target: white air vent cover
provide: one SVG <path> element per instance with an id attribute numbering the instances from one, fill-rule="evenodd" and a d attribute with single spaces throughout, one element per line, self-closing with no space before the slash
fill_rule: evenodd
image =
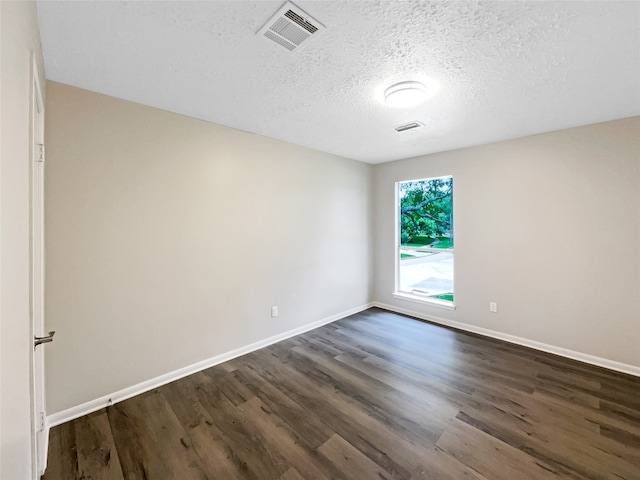
<path id="1" fill-rule="evenodd" d="M 311 17 L 302 10 L 290 2 L 286 2 L 278 11 L 257 33 L 257 35 L 263 36 L 275 42 L 291 51 L 299 48 L 325 28 L 321 23 Z"/>
<path id="2" fill-rule="evenodd" d="M 425 126 L 421 122 L 415 121 L 413 122 L 412 122 L 401 125 L 394 127 L 395 132 L 403 132 L 414 129 L 419 128 Z"/>

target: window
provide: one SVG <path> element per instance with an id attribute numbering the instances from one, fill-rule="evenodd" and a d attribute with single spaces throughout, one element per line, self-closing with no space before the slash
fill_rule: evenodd
<path id="1" fill-rule="evenodd" d="M 446 307 L 453 308 L 454 296 L 453 268 L 454 256 L 453 203 L 453 177 L 448 176 L 418 180 L 397 183 L 397 204 L 398 212 L 396 292 L 396 297 L 437 304 Z"/>

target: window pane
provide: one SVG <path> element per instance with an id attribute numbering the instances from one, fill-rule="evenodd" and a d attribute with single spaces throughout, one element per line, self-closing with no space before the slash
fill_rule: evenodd
<path id="1" fill-rule="evenodd" d="M 400 291 L 408 292 L 446 300 L 453 301 L 453 253 L 445 250 L 441 252 L 421 252 L 400 248 Z"/>
<path id="2" fill-rule="evenodd" d="M 399 241 L 400 245 L 399 274 L 399 290 L 445 300 L 453 301 L 453 249 L 454 245 L 453 224 L 453 177 L 440 177 L 399 183 Z"/>

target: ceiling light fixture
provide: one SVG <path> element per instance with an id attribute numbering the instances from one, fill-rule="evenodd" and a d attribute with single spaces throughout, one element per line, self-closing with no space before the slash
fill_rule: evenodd
<path id="1" fill-rule="evenodd" d="M 384 93 L 385 104 L 392 107 L 401 108 L 408 108 L 413 107 L 421 103 L 435 94 L 438 87 L 434 84 L 428 89 L 423 83 L 415 81 L 404 81 L 393 85 L 387 88 Z"/>
<path id="2" fill-rule="evenodd" d="M 387 88 L 384 93 L 385 99 L 385 103 L 390 106 L 398 108 L 406 108 L 415 106 L 423 102 L 426 98 L 426 88 L 423 83 L 412 81 L 408 81 L 395 84 Z"/>

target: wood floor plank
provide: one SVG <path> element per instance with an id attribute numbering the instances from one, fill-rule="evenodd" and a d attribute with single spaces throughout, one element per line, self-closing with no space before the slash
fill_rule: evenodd
<path id="1" fill-rule="evenodd" d="M 519 450 L 459 420 L 452 420 L 449 427 L 438 441 L 436 445 L 444 452 L 487 478 L 498 480 L 511 480 L 515 478 L 522 480 L 543 480 L 557 478 L 562 473 Z"/>
<path id="2" fill-rule="evenodd" d="M 443 451 L 440 447 L 434 446 L 422 454 L 423 461 L 421 466 L 416 468 L 413 472 L 409 480 L 493 480 L 489 477 L 486 477 Z"/>
<path id="3" fill-rule="evenodd" d="M 232 372 L 227 372 L 223 369 L 219 368 L 211 368 L 201 372 L 210 377 L 216 385 L 235 407 L 255 397 L 255 394 L 248 388 L 236 379 L 232 374 Z"/>
<path id="4" fill-rule="evenodd" d="M 261 402 L 257 397 L 238 407 L 239 409 L 249 416 L 263 435 L 287 462 L 291 466 L 304 478 L 311 478 L 321 480 L 332 478 L 343 478 L 339 469 L 332 471 L 331 466 L 328 462 L 322 462 L 315 449 L 302 438 L 297 436 L 295 432 L 285 423 L 276 417 L 273 412 Z M 326 476 L 323 471 L 327 472 Z"/>
<path id="5" fill-rule="evenodd" d="M 457 418 L 473 427 L 522 451 L 561 472 L 571 478 L 585 478 L 596 479 L 613 478 L 629 480 L 638 480 L 638 471 L 637 464 L 632 464 L 630 458 L 622 458 L 609 452 L 604 452 L 594 447 L 589 439 L 567 435 L 559 429 L 544 430 L 529 422 L 520 422 L 511 418 L 507 415 L 498 415 L 494 412 L 489 413 L 467 407 L 471 414 L 461 411 Z"/>
<path id="6" fill-rule="evenodd" d="M 334 433 L 320 417 L 312 414 L 281 390 L 277 388 L 274 383 L 262 377 L 253 369 L 244 366 L 234 372 L 235 376 L 249 388 L 253 390 L 258 398 L 281 419 L 288 424 L 310 445 L 315 449 L 322 444 Z"/>
<path id="7" fill-rule="evenodd" d="M 335 403 L 336 410 L 329 410 L 312 405 L 308 411 L 274 387 L 272 383 L 264 383 L 261 387 L 270 392 L 268 397 L 258 395 L 282 419 L 308 442 L 315 447 L 319 446 L 327 440 L 333 433 L 331 427 L 338 428 L 344 435 L 350 423 L 356 426 L 356 431 L 360 433 L 359 438 L 355 440 L 367 454 L 386 469 L 393 472 L 394 467 L 398 470 L 402 465 L 411 468 L 417 465 L 422 465 L 422 459 L 426 448 L 418 439 L 400 437 L 398 433 L 371 417 L 370 413 L 359 408 L 354 404 L 342 403 L 344 399 L 338 396 L 331 399 L 330 403 Z M 235 373 L 250 376 L 257 375 L 250 369 L 245 367 Z M 309 437 L 307 431 L 308 426 L 312 431 L 323 432 Z M 380 431 L 384 431 L 384 435 L 379 435 Z M 397 465 L 392 462 L 390 458 L 394 459 Z M 271 398 L 279 400 L 271 402 Z M 286 392 L 286 386 L 281 386 Z"/>
<path id="8" fill-rule="evenodd" d="M 306 407 L 309 415 L 318 415 L 330 429 L 342 436 L 350 439 L 364 454 L 389 471 L 401 472 L 404 477 L 409 474 L 400 456 L 391 455 L 386 439 L 393 439 L 396 449 L 410 449 L 413 442 L 420 443 L 425 440 L 417 436 L 411 435 L 404 437 L 396 429 L 394 425 L 390 425 L 378 418 L 367 408 L 352 398 L 338 390 L 334 386 L 314 383 L 305 375 L 290 368 L 285 364 L 269 363 L 274 361 L 264 356 L 263 352 L 254 352 L 253 357 L 261 356 L 260 361 L 250 365 L 275 383 L 298 403 Z M 277 377 L 269 372 L 274 370 L 278 371 Z M 406 442 L 403 438 L 410 438 Z"/>
<path id="9" fill-rule="evenodd" d="M 575 444 L 577 439 L 589 439 L 589 447 L 604 452 L 626 459 L 631 463 L 640 465 L 640 437 L 626 430 L 612 426 L 604 421 L 600 423 L 593 420 L 592 410 L 585 408 L 580 405 L 573 405 L 552 401 L 540 402 L 538 398 L 531 395 L 513 395 L 508 401 L 501 397 L 499 392 L 495 391 L 489 394 L 487 387 L 474 393 L 474 399 L 479 399 L 480 403 L 476 404 L 476 408 L 488 407 L 495 409 L 498 416 L 508 415 L 512 418 L 519 418 L 528 423 L 526 430 L 530 438 L 545 438 L 550 437 L 549 444 L 560 446 L 566 441 L 570 441 Z"/>
<path id="10" fill-rule="evenodd" d="M 373 479 L 388 480 L 395 477 L 393 477 L 378 465 L 365 456 L 356 448 L 341 437 L 335 434 L 317 450 L 322 454 L 345 474 L 346 478 L 354 480 L 365 479 Z"/>
<path id="11" fill-rule="evenodd" d="M 374 365 L 366 360 L 371 360 L 371 355 L 363 360 L 357 357 L 342 354 L 336 357 L 335 360 L 356 370 L 371 379 L 384 384 L 390 388 L 413 399 L 419 399 L 419 403 L 424 407 L 437 409 L 438 413 L 438 418 L 453 418 L 459 409 L 455 403 L 451 402 L 450 398 L 444 398 L 420 381 L 407 381 L 399 375 L 397 371 L 391 373 Z"/>
<path id="12" fill-rule="evenodd" d="M 160 389 L 178 419 L 183 426 L 192 443 L 194 449 L 201 461 L 201 468 L 208 478 L 235 479 L 248 478 L 245 472 L 244 463 L 238 460 L 231 450 L 224 438 L 224 433 L 219 430 L 198 397 L 197 388 L 211 379 L 203 374 L 196 374 L 188 377 L 179 382 L 174 382 L 164 386 Z"/>
<path id="13" fill-rule="evenodd" d="M 77 446 L 78 466 L 79 475 L 81 479 L 104 480 L 123 480 L 124 478 L 106 411 L 104 409 L 80 418 L 74 422 Z"/>
<path id="14" fill-rule="evenodd" d="M 245 480 L 386 479 L 405 480 L 498 480 L 543 479 L 640 480 L 640 379 L 508 343 L 450 329 L 374 308 L 237 358 L 51 429 L 49 464 L 44 480 Z"/>
<path id="15" fill-rule="evenodd" d="M 366 339 L 358 332 L 350 332 L 346 329 L 342 329 L 335 334 L 335 339 L 347 343 L 351 340 L 361 350 L 374 356 L 415 371 L 424 375 L 429 378 L 442 383 L 463 393 L 471 393 L 475 387 L 475 382 L 470 382 L 468 373 L 460 373 L 445 364 L 441 364 L 440 355 L 448 359 L 453 352 L 434 353 L 431 349 L 431 344 L 423 345 L 420 351 L 409 351 L 395 347 L 391 348 L 382 341 Z M 358 335 L 352 339 L 350 335 Z"/>
<path id="16" fill-rule="evenodd" d="M 437 414 L 431 405 L 427 405 L 418 399 L 403 394 L 385 386 L 382 382 L 368 380 L 356 371 L 347 366 L 338 366 L 336 362 L 328 362 L 312 353 L 296 347 L 292 349 L 296 365 L 310 377 L 320 379 L 324 378 L 342 391 L 356 398 L 361 405 L 373 413 L 388 426 L 392 425 L 396 428 L 409 432 L 413 432 L 426 442 L 435 442 L 442 432 L 441 427 L 437 421 Z M 413 420 L 424 416 L 433 416 L 434 421 L 427 424 L 422 424 Z M 449 412 L 443 412 L 444 416 Z"/>
<path id="17" fill-rule="evenodd" d="M 162 395 L 157 392 L 151 392 L 113 406 L 107 410 L 124 475 L 127 480 L 173 478 L 188 480 L 208 480 L 200 467 L 197 455 L 180 423 Z"/>
<path id="18" fill-rule="evenodd" d="M 213 382 L 201 384 L 197 391 L 198 398 L 211 417 L 214 425 L 224 434 L 225 442 L 228 446 L 235 463 L 243 471 L 247 478 L 266 479 L 275 479 L 280 477 L 289 467 L 285 460 L 279 455 L 276 449 L 271 448 L 268 442 L 254 424 L 253 419 L 244 415 L 242 411 L 232 404 Z"/>
<path id="19" fill-rule="evenodd" d="M 300 473 L 299 474 L 295 468 L 291 467 L 278 479 L 281 480 L 305 480 L 305 476 L 304 478 Z"/>
<path id="20" fill-rule="evenodd" d="M 43 480 L 74 480 L 79 477 L 76 440 L 75 427 L 75 422 L 71 421 L 54 427 L 50 432 L 48 458 L 48 463 Z"/>

